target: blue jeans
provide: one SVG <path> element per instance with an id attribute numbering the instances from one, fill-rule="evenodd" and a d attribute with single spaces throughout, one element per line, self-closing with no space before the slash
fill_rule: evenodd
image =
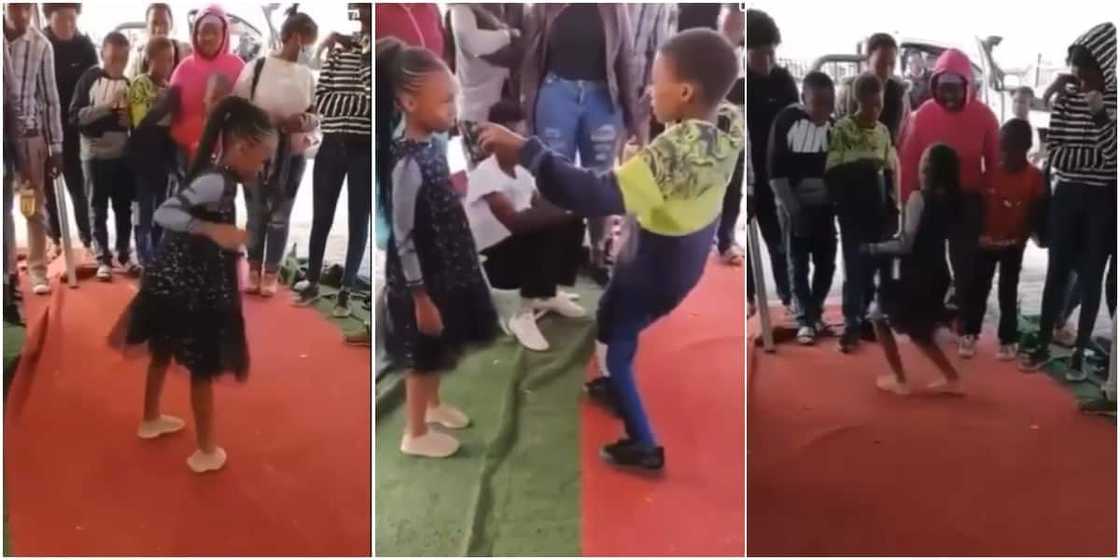
<path id="1" fill-rule="evenodd" d="M 287 156 L 288 160 L 267 186 L 253 185 L 244 189 L 247 208 L 247 258 L 251 266 L 263 265 L 265 272 L 276 272 L 283 258 L 289 231 L 290 217 L 298 189 L 306 167 L 306 159 L 303 155 Z"/>
<path id="2" fill-rule="evenodd" d="M 539 90 L 535 112 L 535 134 L 552 150 L 574 162 L 578 153 L 581 167 L 606 171 L 614 166 L 620 145 L 625 141 L 621 108 L 613 100 L 606 82 L 575 81 L 563 79 L 549 72 Z M 587 219 L 593 250 L 597 255 L 605 235 L 606 219 Z"/>
<path id="3" fill-rule="evenodd" d="M 168 186 L 168 180 L 165 176 L 162 182 L 154 181 L 150 178 L 138 178 L 135 200 L 133 204 L 133 218 L 135 241 L 137 257 L 141 266 L 146 267 L 150 264 L 162 235 L 162 229 L 154 221 L 154 213 L 167 198 Z"/>

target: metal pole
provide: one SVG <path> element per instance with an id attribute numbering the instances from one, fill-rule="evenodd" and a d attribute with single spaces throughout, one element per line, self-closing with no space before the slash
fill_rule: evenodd
<path id="1" fill-rule="evenodd" d="M 68 284 L 73 290 L 78 287 L 69 226 L 68 208 L 66 200 L 67 191 L 64 176 L 60 172 L 54 179 L 53 183 L 57 204 L 59 224 Z"/>
<path id="2" fill-rule="evenodd" d="M 1113 324 L 1112 335 L 1112 345 L 1109 358 L 1109 376 L 1104 388 L 1104 392 L 1108 400 L 1115 402 L 1117 398 L 1117 379 L 1116 375 L 1117 369 L 1116 361 L 1117 345 L 1117 324 L 1116 319 L 1114 316 L 1112 319 Z"/>
<path id="3" fill-rule="evenodd" d="M 747 223 L 747 251 L 751 266 L 753 270 L 756 290 L 756 306 L 759 314 L 762 331 L 764 352 L 771 353 L 775 350 L 771 319 L 769 311 L 768 298 L 765 279 L 765 273 L 762 266 L 761 249 L 756 221 L 753 217 Z"/>

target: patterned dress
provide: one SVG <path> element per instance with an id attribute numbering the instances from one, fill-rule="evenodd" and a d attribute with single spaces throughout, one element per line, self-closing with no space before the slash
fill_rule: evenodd
<path id="1" fill-rule="evenodd" d="M 189 370 L 192 376 L 211 378 L 224 373 L 233 373 L 239 381 L 247 377 L 249 358 L 243 320 L 238 277 L 238 253 L 225 250 L 208 238 L 192 232 L 201 221 L 236 224 L 236 180 L 229 171 L 210 170 L 201 174 L 184 190 L 167 201 L 156 214 L 156 221 L 166 229 L 153 261 L 144 272 L 139 291 L 118 322 L 110 338 L 111 345 L 118 347 L 147 343 L 153 356 L 160 358 L 170 357 Z"/>
<path id="2" fill-rule="evenodd" d="M 388 312 L 386 349 L 406 366 L 424 374 L 453 369 L 465 344 L 489 342 L 496 335 L 498 320 L 489 290 L 482 276 L 479 257 L 463 207 L 452 188 L 446 158 L 440 152 L 438 143 L 398 139 L 392 145 L 392 159 L 395 163 L 389 204 L 392 224 L 386 260 L 386 299 Z M 426 336 L 418 331 L 412 291 L 416 287 L 425 288 L 440 313 L 444 329 L 439 337 Z"/>

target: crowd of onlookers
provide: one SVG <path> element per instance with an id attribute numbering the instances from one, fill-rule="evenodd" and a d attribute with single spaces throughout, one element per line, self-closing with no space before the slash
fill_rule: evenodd
<path id="1" fill-rule="evenodd" d="M 4 69 L 5 321 L 19 322 L 13 206 L 16 200 L 28 227 L 27 280 L 34 295 L 50 293 L 47 265 L 63 248 L 60 214 L 67 209 L 56 197 L 55 181 L 64 180 L 80 243 L 96 261 L 96 279 L 110 282 L 118 272 L 139 276 L 160 249 L 161 229 L 153 218 L 162 204 L 181 189 L 185 169 L 196 153 L 207 115 L 225 95 L 241 96 L 267 112 L 281 134 L 279 147 L 256 182 L 245 189 L 248 238 L 245 253 L 250 268 L 246 292 L 266 297 L 277 294 L 293 205 L 305 171 L 312 166 L 314 206 L 307 277 L 294 286 L 297 306 L 317 302 L 324 251 L 343 183 L 348 181 L 350 223 L 345 268 L 333 314 L 350 316 L 351 294 L 366 246 L 372 205 L 371 166 L 371 4 L 355 2 L 346 8 L 361 25 L 359 33 L 320 35 L 316 22 L 293 3 L 263 55 L 247 61 L 232 53 L 233 20 L 216 4 L 198 11 L 190 23 L 188 43 L 172 38 L 176 23 L 171 5 L 153 2 L 144 9 L 146 31 L 134 45 L 122 31 L 108 32 L 96 46 L 79 26 L 83 5 L 79 3 L 6 3 L 4 7 Z M 313 59 L 323 62 L 318 75 L 307 64 Z M 110 208 L 113 215 L 112 244 L 108 224 Z"/>
<path id="2" fill-rule="evenodd" d="M 876 32 L 863 41 L 864 73 L 837 83 L 820 71 L 806 73 L 799 86 L 789 72 L 775 63 L 775 50 L 781 43 L 780 27 L 763 11 L 747 10 L 747 112 L 753 180 L 748 180 L 748 214 L 756 220 L 768 253 L 777 297 L 797 324 L 796 341 L 809 345 L 831 330 L 820 315 L 834 278 L 837 249 L 843 262 L 841 353 L 853 352 L 862 341 L 883 337 L 873 325 L 884 317 L 921 345 L 933 323 L 954 325 L 960 357 L 973 357 L 997 269 L 999 360 L 1018 360 L 1023 371 L 1034 371 L 1049 363 L 1051 340 L 1074 347 L 1065 377 L 1082 382 L 1089 375 L 1085 361 L 1105 282 L 1109 313 L 1115 313 L 1116 137 L 1115 27 L 1109 23 L 1095 26 L 1072 43 L 1066 56 L 1070 71 L 1059 76 L 1037 101 L 1030 87 L 1010 90 L 1014 117 L 1002 124 L 980 98 L 972 61 L 958 49 L 945 49 L 930 69 L 920 52 L 910 57 L 906 78 L 895 74 L 900 49 L 892 35 Z M 1038 339 L 1032 347 L 1020 347 L 1018 282 L 1026 243 L 1031 239 L 1049 252 Z M 1043 106 L 1051 113 L 1048 127 L 1041 136 L 1027 120 L 1032 106 Z M 940 200 L 938 177 L 948 177 L 950 199 Z M 1078 304 L 1082 309 L 1075 330 L 1065 325 Z M 754 313 L 755 280 L 748 277 L 748 303 Z M 887 303 L 893 293 L 910 299 Z M 945 216 L 930 211 L 945 206 Z M 945 231 L 936 234 L 932 219 Z"/>

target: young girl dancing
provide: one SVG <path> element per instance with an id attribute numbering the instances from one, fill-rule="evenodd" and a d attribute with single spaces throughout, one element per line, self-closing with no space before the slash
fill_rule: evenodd
<path id="1" fill-rule="evenodd" d="M 142 278 L 139 291 L 113 330 L 110 341 L 116 348 L 147 343 L 151 355 L 144 400 L 144 415 L 137 434 L 144 440 L 179 431 L 185 425 L 181 419 L 160 413 L 160 395 L 172 359 L 189 370 L 191 379 L 191 402 L 196 425 L 198 449 L 187 460 L 188 466 L 197 473 L 220 469 L 226 461 L 226 452 L 215 444 L 211 380 L 223 373 L 233 373 L 238 381 L 246 380 L 249 361 L 238 284 L 238 258 L 247 233 L 235 226 L 237 184 L 252 180 L 260 172 L 266 159 L 275 153 L 277 138 L 268 115 L 243 98 L 229 97 L 217 103 L 207 121 L 195 159 L 188 171 L 186 188 L 163 203 L 153 218 L 165 231 L 155 255 Z"/>
<path id="2" fill-rule="evenodd" d="M 432 135 L 450 130 L 456 119 L 455 97 L 458 85 L 446 65 L 427 49 L 406 47 L 395 39 L 382 39 L 376 43 L 376 145 L 379 153 L 376 162 L 379 204 L 391 224 L 385 271 L 388 316 L 386 350 L 409 369 L 406 379 L 407 426 L 399 449 L 405 454 L 437 458 L 451 456 L 459 447 L 458 441 L 449 435 L 427 429 L 430 422 L 454 430 L 470 424 L 466 414 L 439 399 L 439 372 L 452 369 L 462 345 L 490 340 L 496 334 L 498 318 L 480 269 L 479 257 L 463 207 L 452 189 L 444 145 L 432 140 Z M 392 138 L 398 111 L 403 112 L 405 130 L 401 138 Z"/>
<path id="3" fill-rule="evenodd" d="M 872 256 L 891 256 L 899 259 L 889 278 L 881 279 L 881 294 L 877 306 L 872 310 L 871 318 L 876 334 L 882 345 L 893 374 L 879 377 L 876 384 L 881 389 L 902 395 L 909 392 L 896 341 L 891 331 L 907 334 L 922 353 L 932 361 L 945 378 L 930 384 L 929 389 L 952 393 L 959 392 L 959 375 L 934 340 L 935 331 L 949 321 L 949 315 L 943 304 L 950 280 L 944 257 L 951 220 L 960 215 L 959 161 L 955 152 L 946 145 L 936 144 L 927 149 L 920 162 L 921 188 L 910 195 L 903 214 L 903 225 L 897 237 L 883 242 L 861 245 L 861 251 Z"/>

